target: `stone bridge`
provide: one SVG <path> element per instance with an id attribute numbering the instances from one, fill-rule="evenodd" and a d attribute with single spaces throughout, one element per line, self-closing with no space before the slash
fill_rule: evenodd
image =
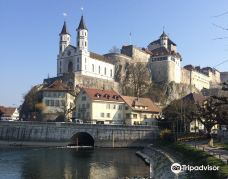
<path id="1" fill-rule="evenodd" d="M 159 130 L 156 124 L 152 126 L 136 126 L 114 125 L 108 125 L 86 124 L 65 123 L 57 122 L 14 122 L 0 121 L 0 144 L 13 145 L 22 145 L 45 146 L 66 146 L 70 145 L 85 146 L 110 147 L 133 147 L 144 146 L 152 142 L 157 138 L 159 134 Z"/>

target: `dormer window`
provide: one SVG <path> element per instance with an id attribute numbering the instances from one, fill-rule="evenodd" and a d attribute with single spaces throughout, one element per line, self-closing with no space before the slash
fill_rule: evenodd
<path id="1" fill-rule="evenodd" d="M 101 94 L 98 93 L 94 95 L 97 97 L 98 98 L 102 97 L 101 96 Z"/>

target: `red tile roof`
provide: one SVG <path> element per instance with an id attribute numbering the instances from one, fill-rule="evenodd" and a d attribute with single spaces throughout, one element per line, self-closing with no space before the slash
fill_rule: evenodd
<path id="1" fill-rule="evenodd" d="M 138 98 L 130 96 L 121 96 L 126 103 L 132 108 L 132 110 L 136 111 L 149 112 L 154 112 L 158 113 L 162 111 L 161 110 L 156 104 L 154 104 L 152 100 L 148 98 Z M 141 106 L 141 110 L 140 108 Z"/>
<path id="2" fill-rule="evenodd" d="M 120 95 L 116 92 L 112 90 L 104 90 L 89 88 L 83 88 L 82 90 L 93 100 L 111 101 L 118 102 L 124 102 Z"/>
<path id="3" fill-rule="evenodd" d="M 0 106 L 0 113 L 3 113 L 3 117 L 11 117 L 16 110 L 16 108 L 14 107 L 8 107 Z"/>

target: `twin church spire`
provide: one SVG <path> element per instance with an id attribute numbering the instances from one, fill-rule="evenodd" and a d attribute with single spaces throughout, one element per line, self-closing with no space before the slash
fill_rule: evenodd
<path id="1" fill-rule="evenodd" d="M 76 28 L 77 34 L 77 38 L 76 40 L 77 44 L 77 48 L 80 50 L 88 50 L 88 30 L 85 24 L 83 16 L 81 16 L 80 22 L 77 29 Z M 59 54 L 61 54 L 65 49 L 68 45 L 70 45 L 71 36 L 68 30 L 67 25 L 65 20 L 64 23 L 60 35 L 59 33 L 60 38 L 59 49 Z"/>

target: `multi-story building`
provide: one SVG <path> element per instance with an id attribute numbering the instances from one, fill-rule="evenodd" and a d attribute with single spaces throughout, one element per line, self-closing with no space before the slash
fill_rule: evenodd
<path id="1" fill-rule="evenodd" d="M 102 124 L 123 124 L 125 116 L 123 114 L 125 104 L 123 100 L 119 94 L 112 90 L 103 90 L 88 88 L 82 88 L 76 100 L 76 105 L 75 118 L 81 119 L 85 122 L 99 123 Z"/>
<path id="2" fill-rule="evenodd" d="M 13 107 L 8 107 L 0 106 L 0 120 L 12 121 L 19 120 L 19 112 L 17 108 Z"/>
<path id="3" fill-rule="evenodd" d="M 85 122 L 99 123 L 104 124 L 126 124 L 130 125 L 143 124 L 150 123 L 147 121 L 143 121 L 146 119 L 154 119 L 159 117 L 161 110 L 148 98 L 139 98 L 127 96 L 121 96 L 116 92 L 112 90 L 101 90 L 89 88 L 83 88 L 77 97 L 76 101 L 76 105 L 75 118 L 81 119 Z"/>
<path id="4" fill-rule="evenodd" d="M 220 72 L 215 69 L 213 69 L 210 67 L 200 68 L 199 66 L 195 67 L 191 65 L 187 65 L 182 68 L 182 78 L 181 82 L 185 84 L 188 84 L 195 87 L 200 90 L 205 89 L 203 88 L 208 89 L 214 87 L 216 87 L 221 82 L 220 79 Z"/>
<path id="5" fill-rule="evenodd" d="M 161 109 L 148 98 L 140 98 L 129 96 L 121 96 L 125 103 L 125 108 L 124 113 L 125 119 L 125 123 L 129 125 L 146 124 L 150 124 L 155 120 L 153 119 L 159 118 L 161 113 Z"/>
<path id="6" fill-rule="evenodd" d="M 58 80 L 48 86 L 43 88 L 42 90 L 42 94 L 43 98 L 42 99 L 42 103 L 44 104 L 42 112 L 44 121 L 48 120 L 51 121 L 58 120 L 56 119 L 60 116 L 62 116 L 60 120 L 64 120 L 71 121 L 73 108 L 75 107 L 75 97 L 72 92 L 61 80 Z"/>

